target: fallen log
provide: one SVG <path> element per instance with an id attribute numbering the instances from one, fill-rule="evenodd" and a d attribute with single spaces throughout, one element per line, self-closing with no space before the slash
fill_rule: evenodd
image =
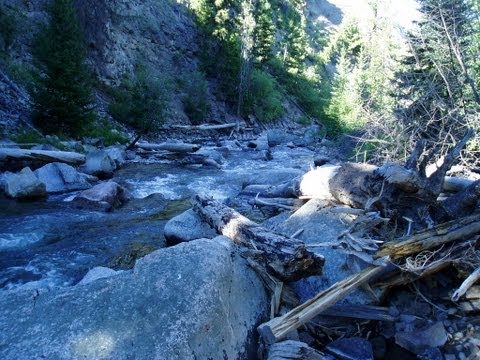
<path id="1" fill-rule="evenodd" d="M 288 282 L 294 281 L 304 277 L 321 273 L 324 261 L 323 257 L 315 254 L 307 250 L 303 242 L 274 233 L 262 227 L 230 208 L 217 201 L 196 195 L 192 201 L 193 209 L 198 213 L 200 217 L 218 231 L 219 233 L 228 237 L 236 243 L 240 244 L 257 252 L 257 257 L 263 262 L 268 273 L 283 281 Z"/>
<path id="2" fill-rule="evenodd" d="M 172 152 L 183 153 L 192 153 L 198 151 L 201 147 L 200 145 L 184 143 L 170 143 L 166 142 L 166 143 L 155 144 L 149 143 L 137 142 L 136 147 L 146 150 L 163 150 Z"/>
<path id="3" fill-rule="evenodd" d="M 428 178 L 425 169 L 432 156 L 432 151 L 425 154 L 425 141 L 420 141 L 404 165 L 387 163 L 380 167 L 367 164 L 345 163 L 338 165 L 327 164 L 310 171 L 300 178 L 294 179 L 289 183 L 267 188 L 255 187 L 247 187 L 244 191 L 249 192 L 258 191 L 262 197 L 286 197 L 317 198 L 335 201 L 356 208 L 364 209 L 368 211 L 379 211 L 382 217 L 392 219 L 393 224 L 410 226 L 414 229 L 420 229 L 467 215 L 473 211 L 480 196 L 480 186 L 479 182 L 468 183 L 468 181 L 445 179 L 446 173 L 451 167 L 468 140 L 474 135 L 470 129 L 461 141 L 444 157 L 444 161 Z M 440 193 L 445 188 L 449 190 L 458 188 L 459 192 L 443 201 L 438 200 Z"/>
<path id="4" fill-rule="evenodd" d="M 323 316 L 327 316 L 342 317 L 360 319 L 370 320 L 385 321 L 393 322 L 397 320 L 397 317 L 391 315 L 388 308 L 384 307 L 365 305 L 334 305 L 325 310 L 320 314 Z"/>
<path id="5" fill-rule="evenodd" d="M 68 164 L 73 165 L 80 165 L 84 163 L 86 159 L 85 155 L 78 153 L 73 152 L 57 151 L 38 150 L 22 149 L 0 148 L 0 161 L 4 162 L 13 161 L 36 161 L 46 163 L 55 162 L 59 162 Z"/>
<path id="6" fill-rule="evenodd" d="M 249 204 L 262 207 L 271 207 L 283 209 L 288 210 L 293 210 L 303 205 L 305 203 L 300 200 L 292 198 L 270 198 L 268 199 L 256 197 L 250 200 L 249 199 Z"/>
<path id="7" fill-rule="evenodd" d="M 201 154 L 179 153 L 171 154 L 173 153 L 168 153 L 146 152 L 148 153 L 143 155 L 153 156 L 160 159 L 165 159 L 177 161 L 180 165 L 200 165 L 211 166 L 221 170 L 222 166 L 218 162 L 207 155 Z"/>
<path id="8" fill-rule="evenodd" d="M 409 256 L 410 255 L 419 253 L 422 251 L 434 248 L 453 241 L 467 239 L 476 234 L 480 233 L 480 214 L 469 215 L 470 216 L 440 224 L 431 229 L 427 229 L 419 232 L 402 241 L 392 242 L 385 243 L 381 248 L 374 256 L 374 258 L 380 258 L 385 256 L 389 256 L 393 260 Z"/>
<path id="9" fill-rule="evenodd" d="M 320 314 L 329 307 L 346 296 L 356 288 L 366 283 L 383 270 L 383 266 L 376 266 L 368 268 L 341 281 L 334 284 L 329 288 L 319 293 L 318 295 L 280 317 L 275 318 L 259 326 L 258 330 L 262 338 L 266 344 L 272 344 L 285 338 L 291 332 Z"/>
<path id="10" fill-rule="evenodd" d="M 291 340 L 287 340 L 272 345 L 269 350 L 269 352 L 267 360 L 324 360 L 327 358 L 325 356 L 316 350 L 310 347 L 306 344 L 302 342 Z"/>
<path id="11" fill-rule="evenodd" d="M 240 124 L 236 123 L 227 123 L 225 124 L 212 124 L 190 125 L 172 125 L 168 127 L 171 128 L 176 129 L 195 130 L 207 131 L 210 130 L 219 130 L 235 128 L 241 128 Z"/>

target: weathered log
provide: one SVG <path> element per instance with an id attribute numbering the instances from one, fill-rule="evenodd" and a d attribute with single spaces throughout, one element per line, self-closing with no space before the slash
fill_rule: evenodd
<path id="1" fill-rule="evenodd" d="M 272 232 L 262 227 L 230 208 L 217 201 L 196 195 L 192 201 L 193 208 L 200 216 L 204 220 L 214 228 L 221 234 L 230 238 L 235 242 L 248 248 L 262 252 L 261 256 L 268 272 L 282 281 L 288 282 L 297 280 L 304 277 L 316 274 L 320 274 L 324 262 L 324 258 L 307 250 L 304 243 L 299 240 L 289 238 Z"/>
<path id="2" fill-rule="evenodd" d="M 443 191 L 453 192 L 457 192 L 462 190 L 466 188 L 471 185 L 474 181 L 468 179 L 456 177 L 448 176 L 444 177 Z"/>
<path id="3" fill-rule="evenodd" d="M 262 206 L 278 208 L 288 210 L 293 210 L 303 205 L 305 203 L 301 200 L 292 198 L 268 198 L 268 199 L 256 197 L 250 200 L 249 199 L 249 204 L 257 206 Z"/>
<path id="4" fill-rule="evenodd" d="M 321 313 L 322 317 L 323 316 L 345 317 L 350 318 L 372 320 L 393 322 L 397 320 L 396 317 L 391 315 L 388 308 L 384 307 L 365 305 L 345 305 L 334 305 L 328 308 Z"/>
<path id="5" fill-rule="evenodd" d="M 480 233 L 480 214 L 469 215 L 470 216 L 440 224 L 431 229 L 427 229 L 419 232 L 402 241 L 385 243 L 381 248 L 373 257 L 377 258 L 388 256 L 394 260 L 401 258 L 443 245 L 447 243 L 462 239 L 467 239 L 476 234 Z"/>
<path id="6" fill-rule="evenodd" d="M 202 147 L 196 144 L 180 143 L 167 143 L 169 142 L 157 144 L 137 142 L 136 146 L 142 149 L 149 150 L 164 150 L 172 152 L 185 153 L 192 153 L 197 151 Z"/>
<path id="7" fill-rule="evenodd" d="M 272 345 L 269 350 L 269 352 L 267 360 L 322 360 L 326 359 L 321 353 L 302 342 L 291 340 L 287 340 Z"/>
<path id="8" fill-rule="evenodd" d="M 212 124 L 190 125 L 172 125 L 168 127 L 171 128 L 176 129 L 195 130 L 200 130 L 204 131 L 213 130 L 219 130 L 237 128 L 241 128 L 240 124 L 236 123 L 228 123 L 224 124 Z"/>
<path id="9" fill-rule="evenodd" d="M 242 194 L 247 195 L 259 196 L 266 198 L 297 198 L 301 194 L 299 190 L 299 186 L 300 180 L 295 178 L 294 180 L 277 185 L 249 185 L 242 189 Z"/>
<path id="10" fill-rule="evenodd" d="M 218 162 L 207 155 L 201 154 L 179 153 L 166 153 L 148 152 L 147 155 L 155 157 L 161 159 L 175 160 L 182 165 L 200 165 L 211 166 L 220 169 L 223 167 Z"/>
<path id="11" fill-rule="evenodd" d="M 22 149 L 0 148 L 0 160 L 5 162 L 10 161 L 35 161 L 47 163 L 54 162 L 60 162 L 72 165 L 80 165 L 84 163 L 86 159 L 85 155 L 73 152 L 58 151 L 36 150 Z"/>
<path id="12" fill-rule="evenodd" d="M 259 326 L 258 330 L 263 339 L 266 344 L 271 344 L 284 339 L 287 334 L 309 321 L 332 305 L 346 296 L 356 288 L 366 283 L 383 270 L 383 266 L 376 266 L 368 268 L 341 281 L 334 284 L 329 288 L 323 291 L 311 299 L 299 306 L 293 309 L 283 316 L 275 318 Z"/>
<path id="13" fill-rule="evenodd" d="M 470 274 L 463 282 L 459 288 L 453 293 L 452 298 L 451 296 L 452 301 L 457 301 L 466 293 L 468 289 L 474 285 L 480 278 L 480 268 L 478 268 Z"/>

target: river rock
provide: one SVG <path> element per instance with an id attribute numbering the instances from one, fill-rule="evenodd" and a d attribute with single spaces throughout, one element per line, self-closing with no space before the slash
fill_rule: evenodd
<path id="1" fill-rule="evenodd" d="M 331 343 L 327 345 L 326 350 L 330 353 L 335 356 L 336 359 L 343 360 L 372 360 L 374 359 L 372 347 L 371 343 L 369 341 L 359 337 L 352 337 L 348 338 L 344 338 L 336 340 Z"/>
<path id="2" fill-rule="evenodd" d="M 312 199 L 300 208 L 285 221 L 281 221 L 277 222 L 273 220 L 268 221 L 264 225 L 271 224 L 269 228 L 286 236 L 290 236 L 300 230 L 304 230 L 297 238 L 308 244 L 333 243 L 338 241 L 338 235 L 347 230 L 352 219 L 345 214 L 333 213 L 326 205 L 328 203 L 320 199 Z M 359 271 L 359 269 L 353 269 L 347 266 L 349 259 L 343 250 L 339 249 L 334 249 L 328 246 L 311 248 L 314 252 L 324 256 L 326 260 L 323 269 L 323 274 L 320 276 L 313 276 L 305 278 L 293 283 L 293 287 L 299 297 L 300 301 L 304 302 L 318 294 L 321 291 Z M 348 303 L 362 304 L 370 302 L 370 297 L 362 290 L 358 289 L 342 300 Z"/>
<path id="3" fill-rule="evenodd" d="M 182 242 L 186 242 L 201 238 L 212 238 L 217 235 L 216 231 L 210 227 L 207 223 L 202 220 L 198 214 L 191 209 L 190 209 L 169 220 L 166 224 L 164 230 L 164 237 L 169 245 L 174 245 Z"/>
<path id="4" fill-rule="evenodd" d="M 294 137 L 295 136 L 293 136 L 282 129 L 271 129 L 266 132 L 266 133 L 268 144 L 271 147 L 289 143 L 289 142 L 293 141 Z"/>
<path id="5" fill-rule="evenodd" d="M 57 193 L 87 189 L 91 187 L 90 181 L 94 181 L 97 179 L 90 175 L 77 172 L 76 169 L 69 165 L 61 163 L 55 162 L 46 165 L 34 171 L 36 177 L 46 185 L 46 191 L 49 193 Z"/>
<path id="6" fill-rule="evenodd" d="M 248 142 L 247 146 L 256 150 L 267 150 L 269 149 L 269 145 L 267 135 L 265 134 L 263 134 L 254 141 L 252 141 Z"/>
<path id="7" fill-rule="evenodd" d="M 398 345 L 418 355 L 420 355 L 428 349 L 442 346 L 448 341 L 447 333 L 442 322 L 436 322 L 434 324 L 421 329 L 408 332 L 398 332 L 395 336 L 395 340 Z"/>
<path id="8" fill-rule="evenodd" d="M 47 195 L 46 186 L 42 181 L 37 178 L 32 170 L 28 166 L 17 173 L 6 172 L 2 177 L 2 182 L 4 185 L 4 190 L 7 196 L 17 199 L 29 199 L 45 197 Z"/>
<path id="9" fill-rule="evenodd" d="M 104 150 L 114 162 L 116 166 L 116 168 L 118 168 L 124 165 L 126 161 L 127 157 L 126 151 L 121 147 L 117 146 L 112 146 L 110 147 L 104 149 Z"/>
<path id="10" fill-rule="evenodd" d="M 269 307 L 268 297 L 261 282 L 241 257 L 235 254 L 233 242 L 223 237 L 212 240 L 199 240 L 156 251 L 137 261 L 134 270 L 106 278 L 96 280 L 84 285 L 47 291 L 33 292 L 29 290 L 5 291 L 0 294 L 0 351 L 2 360 L 53 359 L 146 359 L 173 360 L 206 359 L 253 359 L 258 346 L 255 329 L 257 325 L 266 319 L 266 311 Z"/>
<path id="11" fill-rule="evenodd" d="M 108 152 L 104 150 L 95 150 L 87 153 L 85 164 L 80 167 L 79 170 L 87 174 L 93 175 L 102 178 L 108 178 L 112 176 L 117 167 L 116 163 L 110 156 Z"/>
<path id="12" fill-rule="evenodd" d="M 119 207 L 125 203 L 130 199 L 130 195 L 126 189 L 113 181 L 110 181 L 101 183 L 93 187 L 78 194 L 73 200 L 79 207 L 86 208 L 91 208 L 99 210 L 108 211 Z"/>

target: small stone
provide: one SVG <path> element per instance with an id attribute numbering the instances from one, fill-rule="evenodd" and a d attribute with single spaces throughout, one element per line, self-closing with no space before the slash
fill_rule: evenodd
<path id="1" fill-rule="evenodd" d="M 374 360 L 372 345 L 369 341 L 359 337 L 352 337 L 350 338 L 344 338 L 334 341 L 328 345 L 327 344 L 326 350 L 337 358 L 341 360 Z"/>
<path id="2" fill-rule="evenodd" d="M 449 315 L 455 315 L 458 311 L 458 309 L 456 308 L 450 308 L 450 310 L 449 308 L 447 312 L 448 314 Z"/>
<path id="3" fill-rule="evenodd" d="M 447 360 L 456 360 L 456 356 L 452 354 L 444 354 L 444 359 Z"/>
<path id="4" fill-rule="evenodd" d="M 463 333 L 461 332 L 457 332 L 453 334 L 454 341 L 455 340 L 461 340 L 463 337 Z"/>
<path id="5" fill-rule="evenodd" d="M 396 334 L 395 339 L 396 343 L 400 346 L 418 355 L 419 355 L 427 349 L 443 346 L 447 341 L 447 333 L 441 321 L 422 329 L 408 332 L 400 332 Z"/>
<path id="6" fill-rule="evenodd" d="M 467 360 L 467 357 L 464 352 L 459 352 L 458 355 L 457 355 L 460 360 Z"/>
<path id="7" fill-rule="evenodd" d="M 422 353 L 418 355 L 418 359 L 423 360 L 443 360 L 443 357 L 441 351 L 437 348 L 426 348 Z"/>

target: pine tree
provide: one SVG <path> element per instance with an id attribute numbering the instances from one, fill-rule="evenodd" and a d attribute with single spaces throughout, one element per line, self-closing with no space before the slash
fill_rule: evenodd
<path id="1" fill-rule="evenodd" d="M 91 74 L 85 63 L 86 49 L 79 22 L 74 9 L 73 0 L 53 0 L 48 9 L 49 23 L 42 29 L 38 35 L 34 54 L 41 72 L 37 86 L 34 92 L 34 124 L 47 133 L 53 133 L 78 136 L 81 132 L 94 118 L 91 93 L 92 89 Z"/>
<path id="2" fill-rule="evenodd" d="M 296 1 L 292 1 L 293 5 L 287 9 L 285 17 L 285 25 L 284 23 L 285 33 L 283 55 L 285 64 L 288 70 L 293 73 L 299 73 L 303 70 L 305 58 L 307 54 L 308 42 L 305 28 L 306 26 L 305 21 L 305 17 L 303 13 L 304 2 L 301 0 Z"/>
<path id="3" fill-rule="evenodd" d="M 272 47 L 275 35 L 275 26 L 273 20 L 273 14 L 272 7 L 269 0 L 257 0 L 255 6 L 254 15 L 256 23 L 254 34 L 254 45 L 253 52 L 256 60 L 262 63 L 268 62 L 272 56 Z"/>

